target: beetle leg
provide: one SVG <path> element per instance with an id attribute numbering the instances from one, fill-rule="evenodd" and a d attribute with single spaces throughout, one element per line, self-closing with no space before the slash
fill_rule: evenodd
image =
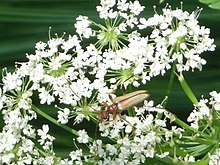
<path id="1" fill-rule="evenodd" d="M 117 116 L 116 110 L 113 114 L 113 120 L 117 119 L 116 118 L 116 114 Z"/>
<path id="2" fill-rule="evenodd" d="M 128 120 L 127 121 L 125 117 L 124 117 L 120 114 L 118 114 L 120 118 L 126 122 L 133 128 L 133 126 Z"/>
<path id="3" fill-rule="evenodd" d="M 110 106 L 105 102 L 102 102 L 102 104 L 106 107 Z"/>
<path id="4" fill-rule="evenodd" d="M 117 118 L 117 115 L 120 115 L 116 113 L 113 114 L 110 115 L 112 115 L 112 119 L 107 121 L 105 121 L 105 125 L 110 124 L 108 123 L 116 122 Z M 109 116 L 108 115 L 108 117 L 109 117 Z"/>

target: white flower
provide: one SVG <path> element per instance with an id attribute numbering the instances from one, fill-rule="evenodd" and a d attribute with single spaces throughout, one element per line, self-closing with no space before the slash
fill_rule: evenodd
<path id="1" fill-rule="evenodd" d="M 37 90 L 40 92 L 39 97 L 41 99 L 40 103 L 42 104 L 47 103 L 49 105 L 53 102 L 54 102 L 55 99 L 54 96 L 50 95 L 51 94 L 47 91 L 46 91 L 45 87 L 43 87 Z"/>
<path id="2" fill-rule="evenodd" d="M 129 6 L 129 3 L 125 2 L 128 0 L 119 0 L 117 4 L 117 9 L 121 11 L 122 12 L 127 11 Z"/>
<path id="3" fill-rule="evenodd" d="M 211 96 L 210 100 L 202 98 L 202 100 L 201 98 L 196 106 L 195 104 L 195 109 L 192 111 L 187 120 L 189 122 L 191 122 L 191 126 L 195 128 L 195 129 L 199 129 L 199 124 L 200 120 L 205 120 L 207 122 L 211 122 L 213 119 L 212 111 L 217 110 L 218 110 L 218 101 L 216 100 L 220 99 L 218 97 L 218 93 L 215 91 L 209 93 L 212 97 Z M 210 108 L 213 106 L 214 108 L 216 103 L 217 107 L 217 109 L 213 108 L 215 109 Z M 216 96 L 217 96 L 215 101 L 215 97 Z"/>
<path id="4" fill-rule="evenodd" d="M 35 135 L 35 130 L 32 125 L 28 124 L 23 130 L 23 133 L 29 137 L 34 138 L 36 134 Z"/>
<path id="5" fill-rule="evenodd" d="M 38 160 L 38 164 L 42 164 L 53 165 L 55 160 L 54 156 L 49 156 L 51 155 L 43 157 L 42 157 Z"/>
<path id="6" fill-rule="evenodd" d="M 83 129 L 84 130 L 80 130 L 78 131 L 79 137 L 77 139 L 78 142 L 81 143 L 88 143 L 89 136 L 88 136 L 87 132 Z"/>
<path id="7" fill-rule="evenodd" d="M 220 93 L 215 92 L 217 91 L 213 91 L 211 92 L 210 93 L 210 94 L 212 97 L 210 101 L 210 104 L 213 105 L 214 109 L 218 111 L 220 110 Z"/>
<path id="8" fill-rule="evenodd" d="M 59 165 L 72 165 L 73 163 L 73 161 L 66 159 L 62 160 L 59 162 Z"/>
<path id="9" fill-rule="evenodd" d="M 8 72 L 10 73 L 6 73 L 6 77 L 5 75 L 2 80 L 4 84 L 3 89 L 4 94 L 7 90 L 8 91 L 15 89 L 20 89 L 21 85 L 22 85 L 22 81 L 20 75 L 15 72 L 13 73 Z"/>
<path id="10" fill-rule="evenodd" d="M 76 31 L 79 35 L 84 37 L 87 38 L 88 38 L 93 35 L 92 29 L 90 28 L 89 27 L 91 23 L 88 19 L 88 17 L 86 16 L 81 16 L 81 15 L 76 18 L 77 21 L 74 26 L 75 26 L 76 30 Z"/>
<path id="11" fill-rule="evenodd" d="M 34 142 L 33 142 L 29 139 L 24 139 L 22 142 L 22 147 L 20 147 L 20 151 L 22 148 L 23 152 L 29 152 L 29 153 L 33 152 L 34 146 L 35 146 Z"/>
<path id="12" fill-rule="evenodd" d="M 130 2 L 129 7 L 129 8 L 132 14 L 133 12 L 135 15 L 139 15 L 142 10 L 143 12 L 144 6 L 141 6 L 139 2 L 140 1 L 135 0 L 137 1 L 132 2 L 134 3 Z"/>
<path id="13" fill-rule="evenodd" d="M 59 37 L 55 38 L 51 38 L 48 42 L 48 45 L 51 51 L 52 50 L 55 52 L 57 52 L 58 46 L 64 42 L 64 39 L 62 38 L 57 38 Z"/>
<path id="14" fill-rule="evenodd" d="M 148 21 L 144 18 L 140 18 L 140 20 L 139 20 L 141 24 L 139 25 L 138 26 L 139 29 L 143 29 L 147 27 L 148 25 Z"/>
<path id="15" fill-rule="evenodd" d="M 196 161 L 195 157 L 188 155 L 187 154 L 184 158 L 184 161 L 187 162 L 195 162 Z"/>
<path id="16" fill-rule="evenodd" d="M 62 109 L 64 110 L 58 111 L 58 122 L 62 123 L 60 124 L 64 124 L 68 123 L 68 117 L 70 113 L 70 110 L 67 108 Z"/>
<path id="17" fill-rule="evenodd" d="M 63 42 L 62 46 L 60 47 L 67 52 L 69 50 L 74 47 L 75 47 L 75 48 L 77 51 L 81 49 L 80 42 L 77 36 L 75 35 L 71 36 L 70 34 L 69 37 L 67 41 Z"/>
<path id="18" fill-rule="evenodd" d="M 18 108 L 27 110 L 30 109 L 31 109 L 31 105 L 29 101 L 32 101 L 28 98 L 21 98 L 18 103 Z"/>
<path id="19" fill-rule="evenodd" d="M 2 88 L 0 86 L 0 110 L 2 110 L 4 102 L 6 98 L 2 93 Z"/>
<path id="20" fill-rule="evenodd" d="M 149 26 L 153 27 L 154 29 L 150 37 L 153 38 L 156 45 L 156 49 L 165 50 L 156 57 L 153 63 L 149 66 L 151 71 L 150 76 L 156 76 L 159 74 L 164 74 L 166 70 L 170 69 L 170 63 L 176 60 L 179 62 L 176 65 L 179 72 L 192 70 L 193 72 L 195 68 L 202 70 L 202 66 L 206 64 L 206 61 L 199 56 L 202 52 L 207 51 L 213 51 L 215 47 L 213 43 L 213 39 L 208 38 L 210 33 L 209 29 L 198 25 L 197 17 L 201 10 L 202 9 L 198 9 L 191 14 L 181 9 L 171 10 L 171 6 L 167 6 L 163 11 L 163 15 L 156 14 L 152 17 L 147 20 L 145 18 L 141 18 L 139 28 L 141 29 L 145 28 Z M 170 49 L 169 46 L 174 47 L 178 46 L 182 50 L 178 52 L 173 52 L 173 54 L 169 54 L 167 50 Z M 158 45 L 159 41 L 161 43 Z M 190 43 L 194 43 L 193 45 Z M 165 58 L 163 57 L 168 56 Z"/>
<path id="21" fill-rule="evenodd" d="M 42 51 L 46 48 L 47 44 L 41 41 L 39 41 L 38 43 L 37 41 L 35 48 L 40 51 Z"/>
<path id="22" fill-rule="evenodd" d="M 82 122 L 85 116 L 81 113 L 78 113 L 75 119 L 75 122 L 79 124 L 81 122 Z"/>
<path id="23" fill-rule="evenodd" d="M 10 153 L 6 154 L 2 156 L 1 157 L 0 159 L 3 164 L 5 163 L 6 164 L 10 164 L 12 160 L 15 156 L 13 153 Z"/>
<path id="24" fill-rule="evenodd" d="M 97 6 L 96 8 L 99 13 L 100 18 L 106 19 L 109 18 L 115 18 L 115 14 L 116 14 L 115 12 L 112 16 L 113 10 L 111 8 L 115 5 L 116 1 L 114 0 L 101 0 L 100 5 L 102 6 Z"/>
<path id="25" fill-rule="evenodd" d="M 81 160 L 81 156 L 83 156 L 82 149 L 78 149 L 80 150 L 72 151 L 70 154 L 71 159 L 75 162 L 76 160 L 80 161 Z"/>
<path id="26" fill-rule="evenodd" d="M 43 145 L 43 148 L 46 150 L 48 150 L 51 145 L 52 145 L 52 142 L 55 138 L 48 134 L 49 132 L 49 126 L 45 124 L 42 126 L 42 129 L 38 129 L 37 132 L 37 133 L 40 137 L 41 138 L 37 141 L 40 142 L 41 145 Z"/>
<path id="27" fill-rule="evenodd" d="M 44 77 L 44 69 L 43 64 L 39 63 L 40 64 L 35 64 L 37 65 L 33 68 L 32 69 L 30 73 L 29 72 L 30 78 L 30 80 L 34 82 L 38 82 L 42 80 Z"/>
<path id="28" fill-rule="evenodd" d="M 41 136 L 41 139 L 45 139 L 43 140 L 47 139 L 48 135 L 47 133 L 49 132 L 49 126 L 48 125 L 44 125 L 43 124 L 42 129 L 38 129 L 38 131 L 37 131 L 39 136 Z"/>
<path id="29" fill-rule="evenodd" d="M 111 155 L 117 154 L 117 150 L 113 145 L 109 144 L 107 144 L 106 147 L 106 149 L 109 153 Z"/>
<path id="30" fill-rule="evenodd" d="M 105 164 L 139 164 L 145 162 L 146 157 L 153 158 L 155 155 L 162 158 L 170 154 L 166 152 L 157 152 L 161 142 L 182 138 L 184 130 L 174 126 L 170 131 L 165 127 L 171 115 L 159 106 L 155 108 L 153 101 L 144 101 L 144 107 L 135 108 L 135 116 L 122 115 L 119 109 L 116 113 L 116 117 L 113 121 L 114 115 L 109 114 L 109 118 L 99 123 L 99 129 L 101 137 L 107 137 L 114 140 L 110 143 L 106 141 L 94 140 L 93 144 L 89 144 L 89 150 L 85 155 L 82 149 L 70 152 L 69 158 L 59 161 L 53 150 L 53 136 L 49 135 L 49 125 L 44 125 L 36 131 L 29 122 L 37 117 L 32 105 L 32 90 L 39 91 L 40 104 L 51 104 L 55 101 L 63 107 L 58 110 L 58 122 L 65 125 L 71 117 L 74 125 L 79 124 L 85 118 L 89 121 L 98 117 L 97 112 L 106 108 L 102 104 L 109 101 L 109 94 L 123 86 L 127 87 L 131 85 L 136 87 L 146 83 L 154 76 L 163 75 L 171 68 L 172 62 L 176 62 L 177 72 L 201 69 L 207 62 L 199 55 L 205 51 L 213 51 L 215 47 L 213 39 L 209 38 L 210 29 L 200 26 L 197 18 L 200 9 L 190 14 L 180 9 L 173 10 L 167 5 L 162 14 L 156 14 L 148 19 L 142 18 L 138 21 L 137 17 L 144 8 L 137 0 L 132 1 L 122 0 L 102 0 L 97 8 L 100 18 L 104 19 L 104 25 L 92 21 L 86 16 L 78 16 L 74 25 L 80 38 L 74 35 L 65 40 L 61 37 L 52 38 L 47 43 L 39 42 L 35 45 L 36 50 L 35 54 L 27 55 L 29 62 L 20 64 L 14 73 L 6 73 L 3 79 L 3 86 L 0 90 L 0 108 L 2 112 L 5 125 L 0 134 L 0 163 L 10 164 L 16 155 L 16 164 L 84 164 L 88 163 Z M 192 127 L 199 129 L 201 120 L 206 121 L 212 121 L 212 110 L 220 110 L 220 94 L 213 91 L 210 99 L 201 99 L 195 107 L 188 119 Z M 88 144 L 90 140 L 87 132 L 83 129 L 78 131 L 77 143 Z M 136 26 L 142 29 L 149 27 L 153 28 L 152 33 L 145 37 Z M 95 43 L 84 41 L 90 45 L 81 44 L 82 39 L 96 37 Z M 217 153 L 210 156 L 210 162 L 219 162 Z M 194 162 L 194 157 L 188 156 L 181 159 Z M 40 144 L 36 147 L 32 139 Z M 161 114 L 165 116 L 160 118 Z"/>
<path id="31" fill-rule="evenodd" d="M 169 155 L 169 152 L 165 152 L 161 154 L 155 154 L 160 158 L 164 158 Z"/>
<path id="32" fill-rule="evenodd" d="M 57 58 L 52 58 L 50 62 L 48 62 L 49 65 L 52 70 L 58 70 L 61 66 L 62 65 L 61 61 L 59 57 L 55 57 Z"/>

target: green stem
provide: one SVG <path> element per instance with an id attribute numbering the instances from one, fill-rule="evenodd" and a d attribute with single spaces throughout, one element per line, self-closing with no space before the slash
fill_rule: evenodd
<path id="1" fill-rule="evenodd" d="M 197 105 L 198 103 L 197 99 L 189 86 L 184 78 L 184 77 L 181 71 L 180 75 L 176 75 L 178 76 L 179 83 L 180 81 L 181 86 L 183 89 L 185 93 L 194 105 Z"/>
<path id="2" fill-rule="evenodd" d="M 168 85 L 166 91 L 166 97 L 167 97 L 163 103 L 162 104 L 163 107 L 167 107 L 166 106 L 168 102 L 169 96 L 171 92 L 171 88 L 172 88 L 175 76 L 176 64 L 176 60 L 173 64 L 171 74 Z"/>
<path id="3" fill-rule="evenodd" d="M 187 129 L 185 130 L 190 130 L 194 132 L 196 132 L 198 131 L 187 124 L 183 121 L 176 117 L 175 119 L 175 123 L 176 123 L 181 126 L 181 127 Z"/>
<path id="4" fill-rule="evenodd" d="M 36 106 L 32 105 L 33 110 L 48 120 L 58 126 L 71 133 L 72 134 L 76 135 L 74 136 L 79 136 L 78 131 L 75 130 L 69 127 L 58 122 L 57 121 L 57 120 L 47 114 L 38 108 Z M 93 142 L 93 139 L 91 138 L 89 138 L 89 142 Z"/>
<path id="5" fill-rule="evenodd" d="M 175 123 L 177 124 L 186 130 L 190 130 L 194 132 L 198 133 L 203 137 L 209 138 L 210 140 L 210 136 L 207 134 L 197 130 L 194 128 L 190 126 L 183 121 L 176 117 L 175 119 Z"/>

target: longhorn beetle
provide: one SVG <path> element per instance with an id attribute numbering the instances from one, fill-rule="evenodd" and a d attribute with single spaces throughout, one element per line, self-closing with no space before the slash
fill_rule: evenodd
<path id="1" fill-rule="evenodd" d="M 110 94 L 109 96 L 109 100 L 110 99 L 112 103 L 113 104 L 109 105 L 105 102 L 103 104 L 106 108 L 106 110 L 105 111 L 101 111 L 99 115 L 100 119 L 107 119 L 111 113 L 112 116 L 113 114 L 113 121 L 119 113 L 120 115 L 121 113 L 121 112 L 140 103 L 146 99 L 150 96 L 148 92 L 145 90 L 140 90 L 133 92 L 123 95 L 124 96 L 119 96 L 115 98 L 112 98 Z"/>

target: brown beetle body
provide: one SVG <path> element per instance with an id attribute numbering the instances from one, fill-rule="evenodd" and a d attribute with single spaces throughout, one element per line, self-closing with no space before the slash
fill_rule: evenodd
<path id="1" fill-rule="evenodd" d="M 115 98 L 113 99 L 110 95 L 109 97 L 112 103 L 113 104 L 109 105 L 106 103 L 103 104 L 107 107 L 107 110 L 100 113 L 100 117 L 101 119 L 105 119 L 108 118 L 109 114 L 113 115 L 113 120 L 115 119 L 116 115 L 121 113 L 123 111 L 136 105 L 140 103 L 146 99 L 150 96 L 148 92 L 145 90 L 141 90 L 133 92 Z"/>

